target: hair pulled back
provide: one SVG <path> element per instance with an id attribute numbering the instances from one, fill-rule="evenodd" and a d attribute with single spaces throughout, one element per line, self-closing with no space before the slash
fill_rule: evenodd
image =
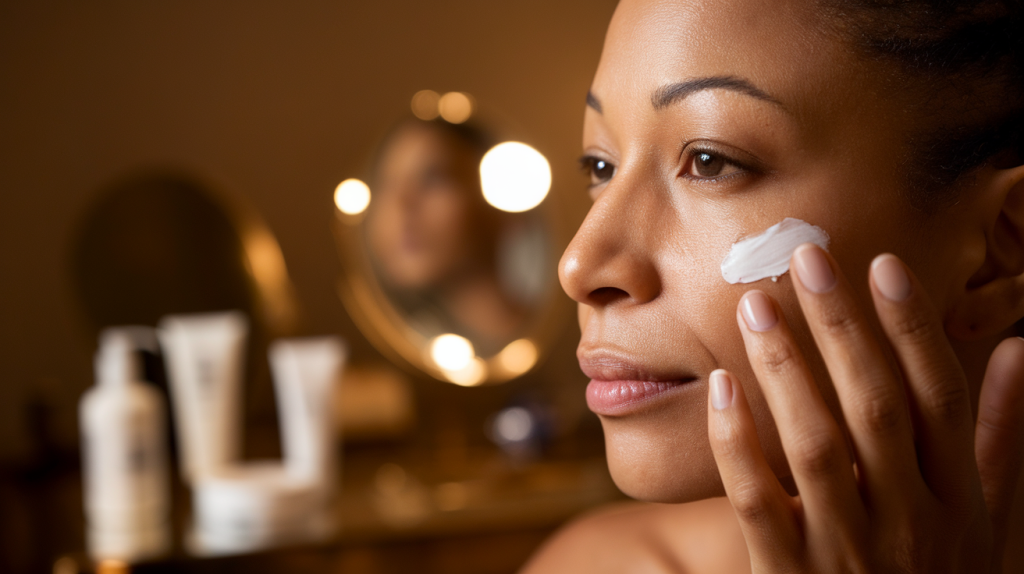
<path id="1" fill-rule="evenodd" d="M 893 64 L 894 87 L 910 93 L 928 119 L 928 127 L 911 136 L 907 165 L 908 187 L 918 202 L 931 203 L 959 187 L 954 185 L 973 169 L 992 159 L 1006 166 L 1024 163 L 1024 3 L 1020 0 L 822 0 L 839 29 L 868 58 Z"/>

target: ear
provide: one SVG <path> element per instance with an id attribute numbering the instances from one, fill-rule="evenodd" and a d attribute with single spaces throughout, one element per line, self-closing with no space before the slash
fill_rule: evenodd
<path id="1" fill-rule="evenodd" d="M 986 257 L 984 262 L 967 283 L 965 291 L 949 311 L 946 318 L 946 330 L 950 336 L 963 340 L 974 340 L 1004 332 L 1024 316 L 1024 164 L 1002 169 L 996 169 L 976 192 L 982 193 L 988 216 L 985 222 Z"/>

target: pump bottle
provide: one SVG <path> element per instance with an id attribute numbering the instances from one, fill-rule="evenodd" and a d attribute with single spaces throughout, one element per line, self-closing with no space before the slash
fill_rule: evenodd
<path id="1" fill-rule="evenodd" d="M 154 386 L 140 382 L 140 362 L 128 334 L 117 329 L 108 329 L 102 334 L 95 362 L 96 385 L 85 393 L 79 405 L 87 542 L 89 552 L 95 560 L 114 559 L 132 563 L 166 554 L 170 547 L 169 492 L 166 441 L 166 412 L 163 398 Z"/>

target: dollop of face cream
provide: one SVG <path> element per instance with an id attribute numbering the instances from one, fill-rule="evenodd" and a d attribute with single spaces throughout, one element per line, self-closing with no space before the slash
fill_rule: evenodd
<path id="1" fill-rule="evenodd" d="M 827 250 L 830 239 L 827 233 L 820 228 L 795 218 L 787 218 L 760 234 L 743 239 L 735 243 L 721 265 L 722 276 L 730 284 L 753 282 L 770 277 L 774 280 L 788 271 L 792 254 L 799 245 L 806 243 L 813 243 Z"/>

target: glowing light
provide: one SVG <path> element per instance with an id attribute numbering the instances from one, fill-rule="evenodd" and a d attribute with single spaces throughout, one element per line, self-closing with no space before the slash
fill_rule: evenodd
<path id="1" fill-rule="evenodd" d="M 495 419 L 493 425 L 494 436 L 502 443 L 514 443 L 524 441 L 530 437 L 534 429 L 534 422 L 533 417 L 527 409 L 520 407 L 512 407 L 503 410 Z"/>
<path id="2" fill-rule="evenodd" d="M 489 150 L 482 160 L 480 166 L 481 185 L 486 202 L 499 209 L 508 212 L 523 212 L 534 208 L 544 200 L 551 188 L 551 172 L 549 163 L 541 153 L 526 144 L 515 142 L 504 142 Z"/>
<path id="3" fill-rule="evenodd" d="M 456 124 L 462 123 L 469 119 L 473 111 L 472 101 L 468 95 L 460 92 L 450 92 L 443 95 L 438 102 L 437 106 L 440 114 L 443 119 L 451 123 Z"/>
<path id="4" fill-rule="evenodd" d="M 338 209 L 344 213 L 350 215 L 356 215 L 365 211 L 369 205 L 371 198 L 371 193 L 369 188 L 363 181 L 356 179 L 346 179 L 338 185 L 335 191 L 334 198 L 335 203 Z"/>
<path id="5" fill-rule="evenodd" d="M 445 371 L 457 372 L 467 368 L 472 362 L 475 356 L 474 349 L 470 341 L 458 335 L 452 334 L 443 334 L 433 339 L 430 345 L 430 356 L 433 362 L 440 368 Z"/>
<path id="6" fill-rule="evenodd" d="M 439 114 L 439 102 L 442 96 L 431 90 L 422 90 L 414 94 L 411 103 L 411 109 L 414 115 L 419 119 L 427 121 L 435 119 Z"/>
<path id="7" fill-rule="evenodd" d="M 466 366 L 461 369 L 455 370 L 442 370 L 448 380 L 461 386 L 470 387 L 479 385 L 487 378 L 487 369 L 486 364 L 482 359 L 474 357 Z"/>
<path id="8" fill-rule="evenodd" d="M 538 352 L 536 347 L 533 342 L 528 339 L 518 339 L 505 347 L 498 355 L 498 360 L 501 366 L 506 370 L 515 375 L 520 375 L 528 371 L 535 365 L 538 358 Z"/>
<path id="9" fill-rule="evenodd" d="M 459 510 L 466 507 L 469 496 L 469 490 L 464 484 L 457 482 L 449 482 L 438 485 L 435 489 L 434 498 L 438 509 L 445 511 L 450 511 Z"/>

